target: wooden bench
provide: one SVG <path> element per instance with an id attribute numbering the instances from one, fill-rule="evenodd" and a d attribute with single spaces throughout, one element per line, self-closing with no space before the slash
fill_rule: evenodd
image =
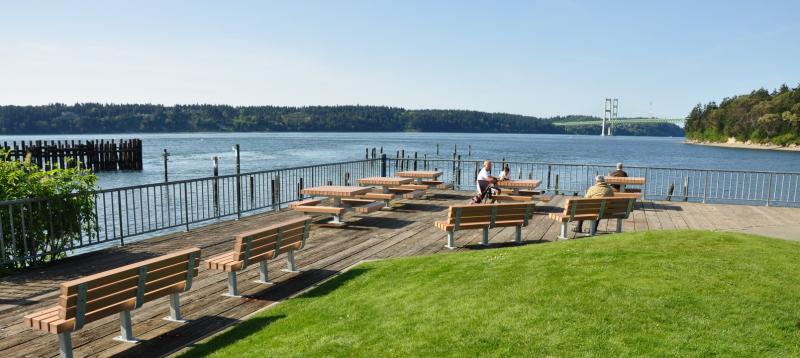
<path id="1" fill-rule="evenodd" d="M 379 200 L 383 200 L 387 202 L 391 200 L 395 199 L 395 194 L 391 193 L 385 193 L 378 191 L 374 191 L 376 192 L 372 192 L 361 195 L 358 196 L 358 198 L 364 199 Z"/>
<path id="2" fill-rule="evenodd" d="M 485 204 L 481 205 L 458 205 L 449 207 L 447 220 L 434 222 L 436 227 L 447 232 L 447 248 L 451 249 L 455 248 L 454 240 L 456 232 L 460 230 L 477 229 L 483 229 L 483 234 L 482 243 L 485 247 L 489 244 L 488 233 L 489 228 L 514 226 L 516 229 L 515 238 L 515 242 L 521 243 L 521 227 L 528 225 L 528 221 L 532 214 L 534 209 L 534 203 L 530 202 L 526 203 Z"/>
<path id="3" fill-rule="evenodd" d="M 28 327 L 58 335 L 60 353 L 62 357 L 72 357 L 72 348 L 71 333 L 82 329 L 86 324 L 119 313 L 121 334 L 116 340 L 132 343 L 137 342 L 132 333 L 130 312 L 146 303 L 165 296 L 170 296 L 170 315 L 164 319 L 183 323 L 180 312 L 179 293 L 187 291 L 191 288 L 193 278 L 197 275 L 201 249 L 191 248 L 102 272 L 60 284 L 59 305 L 24 317 L 25 323 Z"/>
<path id="4" fill-rule="evenodd" d="M 568 238 L 567 232 L 569 223 L 577 220 L 592 221 L 590 229 L 590 235 L 592 236 L 596 234 L 597 225 L 600 220 L 609 219 L 617 219 L 616 232 L 622 232 L 622 220 L 627 219 L 633 209 L 636 198 L 628 197 L 609 197 L 605 198 L 570 198 L 566 200 L 564 211 L 561 213 L 550 213 L 549 216 L 553 220 L 561 222 L 561 226 L 559 238 L 564 239 Z"/>
<path id="5" fill-rule="evenodd" d="M 226 272 L 228 273 L 228 292 L 226 296 L 239 297 L 236 274 L 248 268 L 250 264 L 259 263 L 260 271 L 260 278 L 259 283 L 269 284 L 267 261 L 275 258 L 282 253 L 287 253 L 288 266 L 286 271 L 297 272 L 294 259 L 294 252 L 303 248 L 308 236 L 312 218 L 307 216 L 298 217 L 274 225 L 241 233 L 235 237 L 233 251 L 209 258 L 205 261 L 205 265 L 208 269 Z"/>
<path id="6" fill-rule="evenodd" d="M 530 196 L 514 195 L 495 195 L 491 198 L 499 202 L 533 202 L 534 198 Z"/>
<path id="7" fill-rule="evenodd" d="M 430 188 L 428 185 L 414 184 L 405 184 L 395 188 L 409 189 L 416 190 L 426 190 Z"/>
<path id="8" fill-rule="evenodd" d="M 422 179 L 421 184 L 428 186 L 428 188 L 445 189 L 451 189 L 453 184 L 449 184 L 442 181 L 436 180 L 423 180 Z"/>
<path id="9" fill-rule="evenodd" d="M 308 199 L 299 201 L 288 204 L 289 209 L 307 214 L 315 215 L 316 214 L 330 214 L 334 215 L 339 216 L 343 215 L 347 209 L 338 207 L 319 205 L 326 201 L 324 199 Z"/>
<path id="10" fill-rule="evenodd" d="M 422 190 L 411 187 L 401 186 L 403 187 L 393 187 L 389 188 L 389 191 L 401 196 L 406 199 L 415 199 L 423 197 L 425 193 L 424 189 Z"/>
<path id="11" fill-rule="evenodd" d="M 369 213 L 380 210 L 386 206 L 383 202 L 366 199 L 360 199 L 342 198 L 341 201 L 342 203 L 351 207 L 357 213 Z"/>

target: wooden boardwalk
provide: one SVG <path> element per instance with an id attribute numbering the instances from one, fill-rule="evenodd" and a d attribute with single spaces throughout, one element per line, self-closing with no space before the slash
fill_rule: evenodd
<path id="1" fill-rule="evenodd" d="M 276 284 L 272 286 L 255 284 L 259 269 L 252 267 L 239 276 L 239 289 L 247 298 L 231 298 L 221 296 L 226 290 L 226 274 L 202 269 L 190 292 L 181 295 L 183 315 L 191 322 L 184 325 L 160 319 L 169 313 L 166 297 L 148 304 L 133 312 L 133 333 L 142 343 L 131 345 L 111 340 L 120 333 L 117 315 L 92 323 L 73 335 L 76 356 L 127 356 L 150 357 L 164 355 L 220 330 L 250 314 L 313 286 L 362 260 L 483 249 L 480 245 L 481 230 L 461 231 L 457 236 L 458 250 L 445 249 L 445 233 L 434 228 L 433 221 L 445 218 L 448 205 L 468 202 L 471 193 L 439 192 L 429 199 L 399 201 L 396 210 L 344 217 L 351 225 L 345 228 L 313 228 L 305 249 L 295 255 L 301 273 L 282 273 L 286 261 L 283 255 L 270 264 L 270 276 Z M 0 357 L 36 356 L 49 357 L 58 355 L 56 335 L 30 330 L 21 323 L 23 315 L 56 305 L 58 283 L 64 281 L 191 246 L 200 246 L 206 258 L 232 249 L 232 238 L 236 233 L 268 224 L 298 214 L 285 211 L 252 216 L 238 221 L 226 221 L 183 232 L 153 238 L 120 248 L 114 248 L 73 258 L 40 268 L 0 277 Z M 735 230 L 790 225 L 800 222 L 800 209 L 767 207 L 646 201 L 640 204 L 630 219 L 624 222 L 624 231 L 679 229 Z M 560 211 L 564 197 L 557 197 L 549 203 L 539 207 L 528 228 L 523 229 L 524 244 L 545 243 L 556 239 L 559 224 L 547 218 L 547 212 Z M 513 246 L 514 228 L 498 228 L 490 231 L 491 248 Z M 602 224 L 599 229 L 602 235 L 614 227 Z"/>

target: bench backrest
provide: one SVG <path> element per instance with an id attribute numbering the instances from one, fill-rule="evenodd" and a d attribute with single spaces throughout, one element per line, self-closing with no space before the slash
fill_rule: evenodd
<path id="1" fill-rule="evenodd" d="M 249 264 L 271 259 L 276 258 L 279 254 L 293 250 L 299 250 L 303 248 L 309 233 L 312 218 L 307 216 L 297 218 L 266 227 L 245 232 L 236 236 L 234 248 L 234 259 L 238 261 L 243 261 L 242 269 L 246 269 Z"/>
<path id="2" fill-rule="evenodd" d="M 527 226 L 528 220 L 533 213 L 535 203 L 504 203 L 473 205 L 455 205 L 449 207 L 448 216 L 448 224 L 455 225 L 454 230 L 458 230 L 458 227 L 463 224 L 482 222 L 489 222 L 489 227 L 494 227 L 495 223 L 507 221 L 521 221 L 523 226 Z"/>
<path id="3" fill-rule="evenodd" d="M 63 283 L 60 286 L 59 304 L 60 308 L 59 315 L 61 319 L 72 320 L 70 330 L 79 330 L 84 324 L 119 312 L 132 310 L 139 307 L 146 302 L 174 293 L 190 290 L 193 278 L 197 275 L 201 251 L 199 247 L 179 251 Z"/>
<path id="4" fill-rule="evenodd" d="M 633 209 L 636 198 L 630 197 L 607 197 L 603 198 L 571 198 L 567 199 L 564 211 L 564 215 L 570 216 L 570 221 L 577 215 L 596 215 L 597 219 L 625 219 L 629 217 L 630 213 Z"/>

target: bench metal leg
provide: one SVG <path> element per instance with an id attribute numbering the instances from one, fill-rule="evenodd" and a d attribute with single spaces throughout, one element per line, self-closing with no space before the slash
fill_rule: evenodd
<path id="1" fill-rule="evenodd" d="M 616 233 L 621 233 L 622 231 L 622 223 L 623 219 L 617 219 L 616 228 Z"/>
<path id="2" fill-rule="evenodd" d="M 562 222 L 561 224 L 560 231 L 558 239 L 564 239 L 564 240 L 568 239 L 568 223 L 566 222 Z"/>
<path id="3" fill-rule="evenodd" d="M 294 250 L 289 250 L 287 254 L 287 269 L 286 269 L 282 271 L 294 273 L 300 272 L 300 271 L 296 269 L 294 254 Z"/>
<path id="4" fill-rule="evenodd" d="M 482 245 L 485 246 L 489 246 L 489 233 L 488 228 L 483 228 L 482 231 Z"/>
<path id="5" fill-rule="evenodd" d="M 454 242 L 454 231 L 447 231 L 447 243 L 445 247 L 449 249 L 454 249 L 456 248 Z"/>
<path id="6" fill-rule="evenodd" d="M 341 215 L 333 215 L 333 219 L 326 224 L 335 225 L 344 225 L 344 223 L 342 220 Z"/>
<path id="7" fill-rule="evenodd" d="M 68 332 L 58 334 L 59 349 L 59 353 L 61 358 L 73 358 L 72 345 L 71 334 L 72 333 Z"/>
<path id="8" fill-rule="evenodd" d="M 234 297 L 239 297 L 239 294 L 237 285 L 237 281 L 236 272 L 228 272 L 228 292 L 224 294 L 223 295 L 223 296 Z"/>
<path id="9" fill-rule="evenodd" d="M 259 279 L 254 281 L 255 282 L 261 284 L 271 284 L 273 283 L 269 280 L 268 273 L 268 264 L 266 260 L 264 260 L 259 262 Z"/>
<path id="10" fill-rule="evenodd" d="M 115 340 L 128 343 L 138 343 L 138 340 L 135 339 L 132 332 L 132 328 L 131 315 L 130 311 L 123 311 L 119 313 L 120 323 L 120 336 L 114 338 Z"/>
<path id="11" fill-rule="evenodd" d="M 519 244 L 520 243 L 522 243 L 521 236 L 521 226 L 516 226 L 515 229 L 515 242 Z"/>
<path id="12" fill-rule="evenodd" d="M 170 302 L 169 316 L 164 318 L 164 320 L 181 323 L 186 323 L 187 321 L 182 319 L 181 315 L 180 306 L 179 293 L 172 293 L 169 298 Z"/>
<path id="13" fill-rule="evenodd" d="M 595 236 L 599 222 L 599 220 L 594 220 L 596 221 L 592 221 L 590 225 L 590 236 Z"/>

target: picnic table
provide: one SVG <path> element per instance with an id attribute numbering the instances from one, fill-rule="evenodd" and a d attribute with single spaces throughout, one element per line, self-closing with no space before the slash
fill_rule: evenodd
<path id="1" fill-rule="evenodd" d="M 606 176 L 605 179 L 606 182 L 611 185 L 620 185 L 620 192 L 625 192 L 626 185 L 636 185 L 640 186 L 646 184 L 646 179 L 643 177 L 618 177 Z"/>
<path id="2" fill-rule="evenodd" d="M 333 200 L 332 207 L 346 209 L 343 211 L 349 211 L 353 210 L 353 204 L 369 205 L 369 203 L 363 202 L 356 198 L 371 191 L 372 189 L 368 187 L 352 186 L 320 186 L 316 187 L 312 187 L 301 190 L 302 195 L 330 197 Z M 335 213 L 332 220 L 327 224 L 338 225 L 345 225 L 341 220 L 341 214 Z"/>
<path id="3" fill-rule="evenodd" d="M 541 184 L 541 180 L 530 179 L 528 180 L 506 180 L 498 181 L 497 185 L 501 188 L 509 188 L 513 190 L 514 195 L 519 195 L 521 189 L 529 190 L 533 190 Z"/>
<path id="4" fill-rule="evenodd" d="M 359 185 L 366 186 L 382 187 L 382 193 L 368 193 L 363 195 L 364 197 L 385 200 L 386 208 L 390 208 L 389 204 L 396 196 L 396 191 L 391 190 L 391 188 L 411 183 L 414 179 L 413 178 L 393 177 L 369 177 L 365 178 L 361 178 L 357 180 Z"/>

